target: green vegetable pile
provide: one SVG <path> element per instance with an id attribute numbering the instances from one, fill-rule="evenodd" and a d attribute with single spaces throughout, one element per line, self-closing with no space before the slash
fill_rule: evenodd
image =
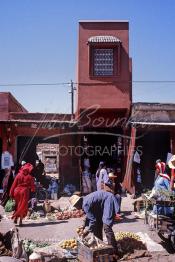
<path id="1" fill-rule="evenodd" d="M 36 220 L 40 218 L 40 216 L 39 212 L 33 212 L 30 216 L 29 218 L 32 220 Z"/>
<path id="2" fill-rule="evenodd" d="M 173 191 L 171 191 L 163 189 L 159 189 L 158 191 L 157 189 L 157 193 L 160 201 L 161 200 L 174 201 L 175 201 L 175 192 Z"/>
<path id="3" fill-rule="evenodd" d="M 14 210 L 15 206 L 15 201 L 11 199 L 9 199 L 6 204 L 5 207 L 5 212 L 12 212 Z"/>
<path id="4" fill-rule="evenodd" d="M 24 248 L 28 255 L 29 255 L 34 252 L 32 251 L 36 248 L 42 248 L 50 245 L 50 244 L 46 242 L 42 242 L 38 241 L 28 240 L 27 239 L 23 241 Z"/>

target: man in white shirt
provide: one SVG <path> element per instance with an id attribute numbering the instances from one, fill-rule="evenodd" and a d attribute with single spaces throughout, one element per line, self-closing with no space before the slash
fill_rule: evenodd
<path id="1" fill-rule="evenodd" d="M 97 190 L 101 190 L 104 189 L 104 184 L 109 180 L 108 173 L 107 174 L 106 166 L 104 162 L 100 162 L 99 167 L 99 168 L 96 173 L 96 174 Z"/>
<path id="2" fill-rule="evenodd" d="M 12 165 L 13 167 L 14 165 L 13 158 L 11 154 L 7 151 L 5 151 L 2 153 L 1 162 L 1 169 L 7 169 L 5 168 L 10 169 Z"/>

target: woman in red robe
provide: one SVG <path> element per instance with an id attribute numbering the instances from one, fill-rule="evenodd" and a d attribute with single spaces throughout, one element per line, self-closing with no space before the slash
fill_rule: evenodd
<path id="1" fill-rule="evenodd" d="M 31 175 L 31 170 L 32 172 L 33 166 L 29 163 L 28 163 L 21 167 L 21 168 L 19 171 L 18 175 L 16 176 L 11 188 L 10 192 L 10 196 L 15 200 L 15 209 L 12 219 L 14 219 L 14 223 L 17 223 L 18 218 L 20 218 L 19 225 L 22 225 L 22 220 L 27 214 L 28 208 L 28 204 L 30 193 L 35 191 L 34 179 Z"/>

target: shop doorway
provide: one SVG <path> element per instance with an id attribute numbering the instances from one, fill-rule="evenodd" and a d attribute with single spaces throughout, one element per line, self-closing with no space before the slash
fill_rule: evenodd
<path id="1" fill-rule="evenodd" d="M 123 155 L 124 151 L 123 148 L 123 143 L 122 130 L 120 129 L 116 130 L 104 129 L 100 129 L 98 130 L 92 131 L 92 135 L 89 130 L 89 134 L 84 136 L 83 139 L 82 143 L 85 149 L 87 148 L 87 153 L 89 157 L 91 168 L 90 168 L 92 173 L 95 174 L 98 168 L 100 161 L 104 161 L 106 164 L 107 168 L 111 168 L 115 170 L 118 174 L 118 175 L 122 176 L 123 160 Z M 83 160 L 82 162 L 82 167 L 83 165 Z M 85 152 L 86 154 L 86 150 L 84 150 Z"/>
<path id="2" fill-rule="evenodd" d="M 41 161 L 44 165 L 44 169 L 47 176 L 54 177 L 59 178 L 59 144 L 47 143 L 41 143 L 36 146 L 36 151 L 37 155 Z"/>
<path id="3" fill-rule="evenodd" d="M 59 138 L 51 138 L 46 140 L 44 137 L 36 137 L 22 136 L 18 136 L 17 139 L 17 163 L 21 162 L 23 160 L 32 164 L 35 165 L 36 160 L 38 160 L 39 159 L 41 155 L 40 154 L 36 154 L 40 152 L 42 155 L 41 149 L 41 145 L 45 145 L 45 150 L 47 147 L 46 153 L 48 153 L 48 157 L 51 156 L 51 151 L 53 152 L 52 148 L 57 148 L 57 147 L 59 144 Z M 45 153 L 43 153 L 43 158 L 45 155 Z M 58 156 L 57 157 L 57 161 L 58 163 Z M 58 169 L 59 167 L 59 165 L 57 164 Z M 52 156 L 54 157 L 54 153 Z M 55 154 L 58 155 L 57 153 Z"/>
<path id="4" fill-rule="evenodd" d="M 157 159 L 161 159 L 162 161 L 166 163 L 167 155 L 168 152 L 171 152 L 170 139 L 170 132 L 166 131 L 153 131 L 146 134 L 143 134 L 141 138 L 137 139 L 136 140 L 136 145 L 137 149 L 139 146 L 139 151 L 141 154 L 141 167 L 142 177 L 143 183 L 145 187 L 152 188 L 154 181 L 155 163 Z"/>

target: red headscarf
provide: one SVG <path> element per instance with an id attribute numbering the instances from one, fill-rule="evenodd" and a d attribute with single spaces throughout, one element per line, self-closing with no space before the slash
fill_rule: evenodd
<path id="1" fill-rule="evenodd" d="M 19 171 L 19 173 L 25 174 L 26 172 L 23 171 L 27 171 L 27 174 L 30 174 L 33 169 L 33 165 L 29 163 L 27 163 L 21 167 Z"/>

